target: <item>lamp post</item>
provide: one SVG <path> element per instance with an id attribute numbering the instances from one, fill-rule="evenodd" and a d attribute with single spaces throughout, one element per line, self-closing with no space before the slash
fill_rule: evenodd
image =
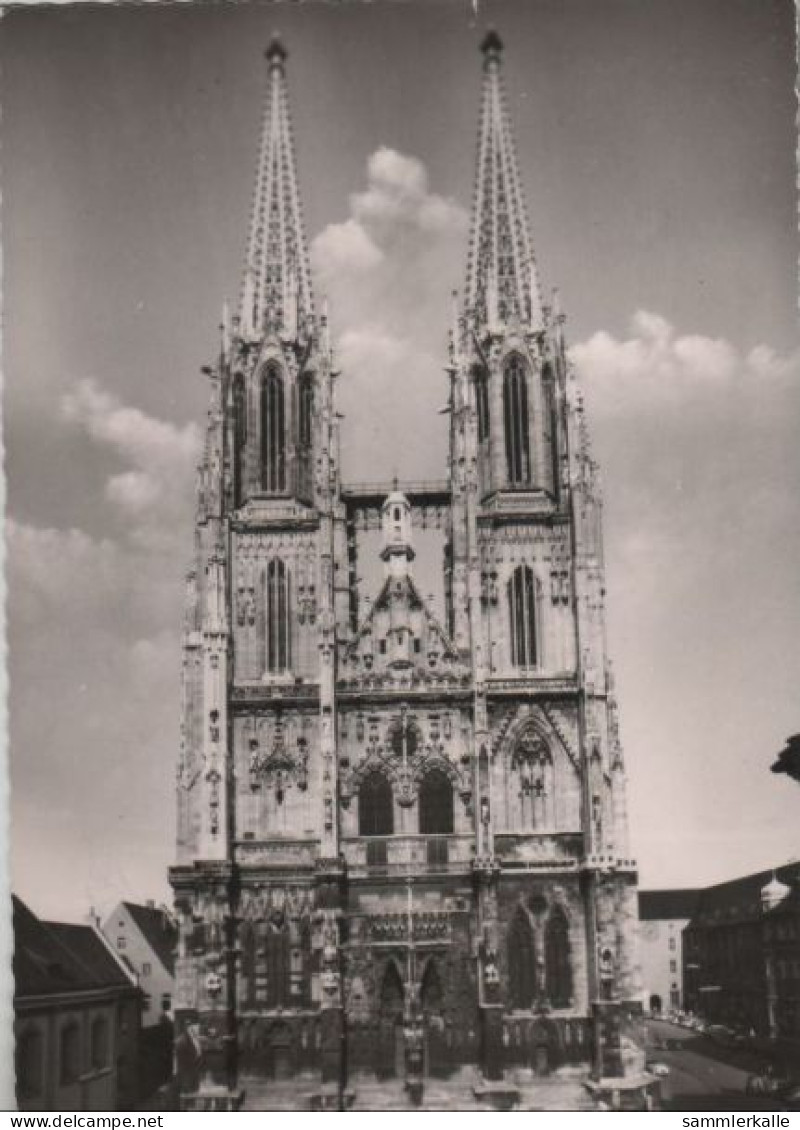
<path id="1" fill-rule="evenodd" d="M 423 1071 L 423 1039 L 416 965 L 416 954 L 414 938 L 413 907 L 413 876 L 409 873 L 407 877 L 407 947 L 406 980 L 407 985 L 404 1027 L 406 1078 L 406 1088 L 413 1103 L 418 1106 L 422 1100 L 424 1084 Z"/>

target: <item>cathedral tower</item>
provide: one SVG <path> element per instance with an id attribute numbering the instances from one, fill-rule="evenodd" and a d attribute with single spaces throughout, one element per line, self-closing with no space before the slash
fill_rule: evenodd
<path id="1" fill-rule="evenodd" d="M 288 107 L 285 48 L 273 41 L 267 52 L 267 91 L 240 307 L 234 319 L 224 315 L 218 361 L 207 372 L 211 400 L 199 476 L 194 566 L 188 577 L 183 645 L 183 717 L 178 783 L 178 855 L 171 877 L 180 924 L 176 1003 L 180 1084 L 185 1109 L 233 1108 L 242 1100 L 262 1110 L 283 1080 L 302 1076 L 317 1108 L 340 1105 L 377 1078 L 422 1102 L 427 1078 L 474 1070 L 478 1094 L 515 1093 L 515 1070 L 590 1063 L 603 1075 L 622 1072 L 619 1029 L 636 1007 L 634 864 L 628 859 L 625 778 L 605 636 L 600 496 L 580 395 L 565 349 L 564 320 L 554 299 L 542 301 L 502 83 L 502 43 L 493 32 L 484 41 L 478 165 L 465 289 L 449 334 L 450 440 L 446 483 L 351 486 L 340 483 L 334 365 L 326 314 L 315 312 Z M 445 539 L 445 620 L 441 622 L 414 577 L 414 526 L 441 528 Z M 384 580 L 372 598 L 355 599 L 360 531 L 381 530 Z"/>

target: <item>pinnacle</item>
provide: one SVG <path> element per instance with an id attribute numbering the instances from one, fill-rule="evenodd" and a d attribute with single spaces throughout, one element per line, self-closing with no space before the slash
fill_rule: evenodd
<path id="1" fill-rule="evenodd" d="M 491 61 L 499 61 L 503 50 L 503 43 L 495 28 L 490 28 L 488 31 L 481 44 L 481 50 L 487 63 Z"/>
<path id="2" fill-rule="evenodd" d="M 541 302 L 516 154 L 500 69 L 503 44 L 497 32 L 491 28 L 481 44 L 484 60 L 483 92 L 480 116 L 477 170 L 467 268 L 465 304 L 478 329 L 497 324 L 506 324 L 514 319 L 538 327 L 541 321 Z"/>
<path id="3" fill-rule="evenodd" d="M 281 40 L 279 35 L 276 31 L 272 36 L 269 44 L 265 52 L 265 57 L 271 65 L 282 66 L 287 57 L 288 53 Z"/>

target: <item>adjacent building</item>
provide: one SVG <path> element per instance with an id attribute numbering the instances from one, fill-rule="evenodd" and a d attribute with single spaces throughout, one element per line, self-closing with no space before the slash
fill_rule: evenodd
<path id="1" fill-rule="evenodd" d="M 727 1025 L 769 1040 L 797 1056 L 800 1051 L 800 863 L 793 863 L 770 871 L 763 871 L 701 890 L 692 918 L 684 932 L 684 972 L 686 1005 L 691 1011 L 712 1022 Z"/>
<path id="2" fill-rule="evenodd" d="M 693 914 L 700 892 L 692 889 L 664 889 L 639 892 L 639 946 L 644 1006 L 653 1016 L 684 1008 L 683 973 L 683 931 Z"/>
<path id="3" fill-rule="evenodd" d="M 177 943 L 177 928 L 173 918 L 166 908 L 156 906 L 154 901 L 148 901 L 145 905 L 123 901 L 110 913 L 103 926 L 103 933 L 118 955 L 132 970 L 144 995 L 142 1023 L 144 1029 L 160 1023 L 164 1017 L 171 1017 L 173 1006 L 175 947 Z"/>
<path id="4" fill-rule="evenodd" d="M 95 926 L 43 922 L 15 896 L 13 900 L 16 1072 L 17 1103 L 20 1110 L 102 1111 L 134 1109 L 139 1097 L 139 1043 L 141 996 L 133 976 L 115 956 Z"/>
<path id="5" fill-rule="evenodd" d="M 463 295 L 453 314 L 446 357 L 450 435 L 442 482 L 344 484 L 340 475 L 336 368 L 326 310 L 315 307 L 288 110 L 286 50 L 276 41 L 267 50 L 267 98 L 240 308 L 235 319 L 224 318 L 219 358 L 208 370 L 211 403 L 199 476 L 194 565 L 187 579 L 176 865 L 170 871 L 179 926 L 175 1005 L 183 1106 L 189 1110 L 237 1105 L 240 1086 L 304 1077 L 325 1093 L 348 1077 L 399 1078 L 418 1094 L 426 1078 L 474 1064 L 493 1085 L 518 1067 L 545 1073 L 564 1064 L 593 1064 L 598 1075 L 615 1076 L 635 1059 L 620 1031 L 641 1005 L 636 955 L 636 871 L 628 849 L 625 768 L 606 644 L 600 489 L 581 394 L 567 356 L 564 315 L 541 291 L 503 90 L 501 41 L 491 32 L 482 46 L 483 84 L 476 183 Z M 415 530 L 422 526 L 442 533 L 442 617 L 414 580 Z M 365 531 L 382 533 L 383 582 L 371 597 L 359 588 Z"/>

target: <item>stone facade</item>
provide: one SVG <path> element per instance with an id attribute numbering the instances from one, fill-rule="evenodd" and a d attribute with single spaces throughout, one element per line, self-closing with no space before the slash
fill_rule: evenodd
<path id="1" fill-rule="evenodd" d="M 541 299 L 502 90 L 500 41 L 491 34 L 483 45 L 483 93 L 477 182 L 465 293 L 449 334 L 450 433 L 447 481 L 402 487 L 348 487 L 340 482 L 336 377 L 326 314 L 314 310 L 288 116 L 284 49 L 275 42 L 268 51 L 268 96 L 241 310 L 224 322 L 219 360 L 208 372 L 212 397 L 199 479 L 195 561 L 187 583 L 183 670 L 183 731 L 178 776 L 178 858 L 171 875 L 180 930 L 176 975 L 178 1054 L 185 1107 L 234 1106 L 241 1081 L 305 1075 L 323 1093 L 362 1073 L 405 1078 L 410 1089 L 472 1063 L 495 1082 L 517 1065 L 547 1072 L 563 1064 L 591 1063 L 604 1076 L 623 1071 L 624 1015 L 638 1009 L 636 875 L 627 844 L 624 767 L 605 637 L 600 491 L 578 387 L 565 350 L 563 315 Z M 418 524 L 441 529 L 445 542 L 443 623 L 415 585 L 413 531 Z M 384 584 L 373 600 L 358 600 L 358 534 L 376 528 L 383 534 Z"/>

